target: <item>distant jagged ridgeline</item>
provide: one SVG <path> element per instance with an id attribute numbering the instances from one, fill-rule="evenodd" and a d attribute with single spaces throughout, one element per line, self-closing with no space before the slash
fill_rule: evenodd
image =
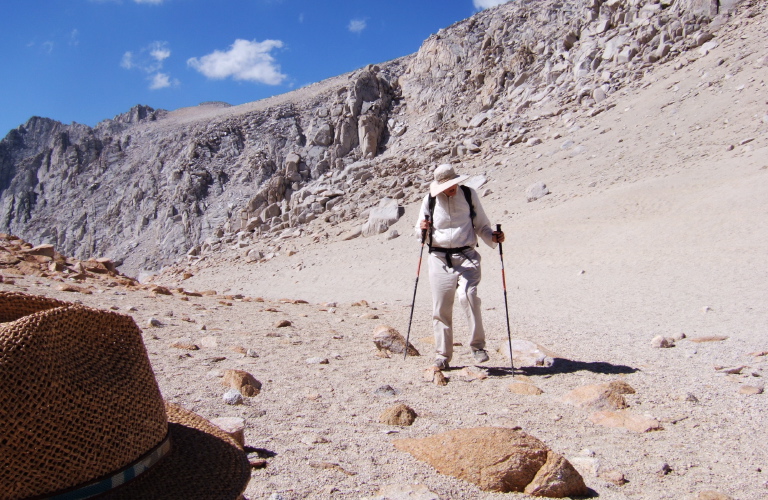
<path id="1" fill-rule="evenodd" d="M 519 0 L 484 10 L 427 38 L 417 53 L 325 80 L 280 96 L 236 106 L 213 100 L 171 112 L 139 106 L 93 127 L 34 117 L 0 141 L 0 231 L 15 234 L 34 244 L 51 244 L 62 253 L 83 260 L 96 255 L 122 261 L 125 272 L 134 273 L 234 247 L 247 251 L 252 242 L 300 235 L 316 218 L 333 225 L 343 221 L 365 222 L 370 209 L 387 196 L 402 205 L 421 199 L 436 163 L 469 161 L 495 149 L 522 147 L 543 119 L 580 111 L 597 114 L 613 105 L 610 96 L 643 76 L 653 65 L 666 62 L 692 50 L 703 50 L 727 19 L 722 12 L 741 6 L 736 0 L 597 0 L 531 1 Z"/>

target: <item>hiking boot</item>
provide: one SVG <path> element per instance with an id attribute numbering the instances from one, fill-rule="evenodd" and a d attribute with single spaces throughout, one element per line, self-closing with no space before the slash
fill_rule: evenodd
<path id="1" fill-rule="evenodd" d="M 447 370 L 449 369 L 449 365 L 448 360 L 441 358 L 436 358 L 434 364 L 434 366 L 441 370 Z"/>
<path id="2" fill-rule="evenodd" d="M 486 350 L 482 349 L 478 349 L 473 352 L 473 356 L 476 362 L 479 363 L 483 363 L 488 361 L 489 357 Z"/>

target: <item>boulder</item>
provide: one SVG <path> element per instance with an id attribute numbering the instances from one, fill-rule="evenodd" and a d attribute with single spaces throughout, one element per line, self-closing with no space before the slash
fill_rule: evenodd
<path id="1" fill-rule="evenodd" d="M 386 325 L 380 325 L 374 329 L 373 336 L 373 341 L 379 351 L 390 353 L 395 353 L 402 354 L 406 347 L 406 340 L 398 331 L 391 327 Z M 414 356 L 419 356 L 420 354 L 416 348 L 409 342 L 407 348 L 407 355 Z"/>
<path id="2" fill-rule="evenodd" d="M 581 476 L 565 458 L 549 449 L 544 443 L 516 428 L 480 427 L 465 429 L 457 429 L 425 438 L 399 439 L 392 442 L 398 450 L 410 453 L 416 458 L 429 464 L 441 473 L 474 483 L 484 491 L 507 492 L 524 492 L 531 495 L 559 498 L 586 495 L 588 490 Z"/>
<path id="3" fill-rule="evenodd" d="M 531 202 L 537 200 L 550 193 L 549 190 L 544 182 L 536 182 L 536 183 L 529 185 L 526 191 L 526 198 L 528 202 Z"/>
<path id="4" fill-rule="evenodd" d="M 52 258 L 55 256 L 54 246 L 50 244 L 43 244 L 27 249 L 23 249 L 20 253 L 27 255 L 33 255 L 44 256 Z"/>
<path id="5" fill-rule="evenodd" d="M 231 369 L 225 371 L 222 383 L 224 385 L 237 390 L 244 396 L 251 397 L 255 396 L 259 394 L 262 386 L 261 382 L 256 379 L 249 373 L 242 370 Z"/>
<path id="6" fill-rule="evenodd" d="M 376 235 L 384 232 L 388 230 L 390 225 L 393 224 L 399 220 L 401 213 L 397 200 L 390 198 L 383 198 L 379 203 L 377 207 L 372 208 L 369 212 L 368 221 L 362 226 L 361 231 L 362 236 L 367 237 Z"/>

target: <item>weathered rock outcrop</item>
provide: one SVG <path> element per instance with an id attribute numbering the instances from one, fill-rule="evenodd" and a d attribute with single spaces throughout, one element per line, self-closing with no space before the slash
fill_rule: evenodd
<path id="1" fill-rule="evenodd" d="M 742 5 L 758 10 L 765 6 L 745 0 L 518 0 L 481 12 L 426 39 L 418 53 L 321 82 L 287 94 L 239 106 L 210 102 L 169 112 L 138 106 L 93 128 L 35 117 L 0 140 L 0 230 L 16 234 L 36 244 L 47 243 L 80 260 L 99 255 L 123 262 L 126 272 L 159 268 L 181 258 L 196 259 L 209 252 L 246 247 L 261 239 L 291 238 L 318 217 L 331 224 L 347 220 L 365 222 L 371 208 L 384 195 L 404 204 L 420 198 L 435 163 L 467 161 L 503 147 L 523 147 L 540 139 L 533 135 L 543 119 L 557 116 L 567 124 L 584 115 L 593 116 L 613 106 L 612 94 L 678 55 L 716 42 L 717 29 L 728 21 L 727 12 Z"/>

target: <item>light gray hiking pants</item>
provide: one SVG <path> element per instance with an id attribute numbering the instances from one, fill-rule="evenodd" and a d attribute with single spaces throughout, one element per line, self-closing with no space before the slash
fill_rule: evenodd
<path id="1" fill-rule="evenodd" d="M 430 253 L 428 258 L 429 272 L 433 303 L 433 324 L 436 358 L 450 361 L 453 353 L 453 339 L 452 316 L 455 297 L 458 295 L 460 304 L 466 315 L 470 333 L 470 346 L 473 351 L 485 348 L 485 336 L 481 315 L 481 301 L 477 294 L 477 287 L 481 278 L 480 255 L 475 249 L 467 249 L 461 253 L 450 256 L 452 268 L 447 265 L 445 253 L 437 251 Z"/>

